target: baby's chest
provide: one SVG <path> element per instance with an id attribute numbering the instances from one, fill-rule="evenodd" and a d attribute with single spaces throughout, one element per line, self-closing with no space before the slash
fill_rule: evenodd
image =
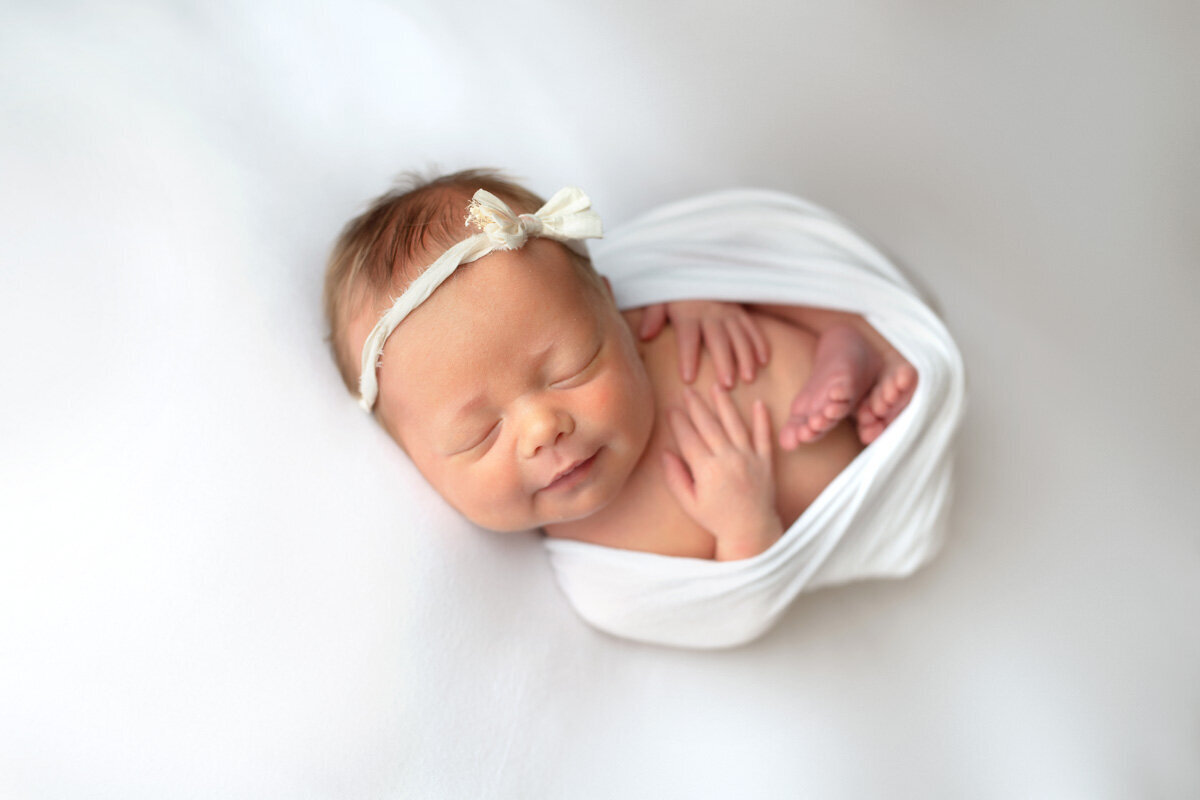
<path id="1" fill-rule="evenodd" d="M 678 346 L 670 326 L 660 336 L 640 348 L 656 397 L 656 423 L 647 449 L 619 495 L 601 511 L 588 518 L 559 527 L 554 534 L 605 546 L 677 556 L 712 558 L 715 551 L 715 538 L 686 514 L 667 487 L 662 464 L 663 450 L 679 451 L 669 432 L 666 415 L 671 408 L 682 409 L 684 384 L 679 375 Z M 823 440 L 785 452 L 776 445 L 773 459 L 776 507 L 783 527 L 787 528 L 862 448 L 848 423 L 836 427 Z M 762 399 L 769 409 L 775 436 L 789 413 L 791 402 L 810 374 L 815 340 L 811 333 L 771 317 L 756 317 L 773 350 L 771 360 L 750 385 L 740 381 L 731 394 L 745 421 L 755 399 Z M 704 353 L 693 387 L 705 394 L 717 377 L 711 359 Z"/>
<path id="2" fill-rule="evenodd" d="M 862 448 L 849 421 L 841 424 L 816 443 L 803 444 L 787 452 L 778 446 L 778 433 L 790 414 L 792 402 L 808 380 L 813 366 L 816 338 L 811 332 L 786 321 L 756 313 L 755 320 L 772 348 L 769 363 L 759 369 L 753 382 L 738 381 L 731 391 L 731 396 L 748 431 L 753 403 L 759 399 L 766 405 L 771 419 L 776 510 L 786 530 L 824 489 L 855 457 Z M 672 408 L 684 411 L 683 393 L 686 386 L 679 374 L 678 347 L 672 328 L 668 329 L 644 349 L 643 357 L 655 391 L 658 408 L 655 439 L 651 441 L 659 450 L 650 460 L 659 467 L 659 475 L 646 478 L 657 496 L 667 492 L 661 468 L 661 449 L 679 451 L 671 437 L 662 433 L 667 429 L 666 414 Z M 711 405 L 710 387 L 717 381 L 716 368 L 708 354 L 703 353 L 695 380 L 690 385 Z"/>

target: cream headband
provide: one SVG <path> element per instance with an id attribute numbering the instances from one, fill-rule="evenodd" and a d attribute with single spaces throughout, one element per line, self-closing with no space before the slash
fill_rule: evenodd
<path id="1" fill-rule="evenodd" d="M 491 193 L 481 189 L 476 192 L 468 208 L 466 225 L 475 224 L 482 231 L 459 242 L 448 249 L 416 279 L 409 286 L 383 315 L 365 341 L 362 352 L 360 379 L 360 404 L 367 412 L 372 409 L 378 394 L 376 371 L 387 339 L 402 320 L 423 302 L 461 265 L 469 263 L 497 250 L 512 250 L 521 248 L 529 237 L 544 237 L 567 243 L 588 238 L 599 238 L 602 234 L 601 219 L 590 207 L 590 199 L 577 187 L 564 187 L 533 214 L 515 214 L 506 203 Z"/>

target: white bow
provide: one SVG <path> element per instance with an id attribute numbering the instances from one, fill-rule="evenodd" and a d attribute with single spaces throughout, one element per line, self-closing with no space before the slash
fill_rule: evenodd
<path id="1" fill-rule="evenodd" d="M 372 409 L 378 394 L 376 371 L 386 340 L 403 319 L 430 296 L 460 265 L 472 262 L 497 249 L 509 250 L 521 248 L 529 237 L 542 237 L 564 242 L 603 236 L 600 217 L 591 209 L 589 197 L 577 187 L 563 187 L 533 214 L 515 214 L 504 201 L 483 189 L 477 191 L 468 207 L 467 224 L 475 224 L 482 232 L 459 242 L 448 249 L 416 279 L 409 286 L 383 315 L 364 342 L 359 385 L 361 406 L 368 411 Z"/>
<path id="2" fill-rule="evenodd" d="M 558 192 L 535 213 L 516 215 L 505 202 L 493 194 L 481 189 L 476 192 L 468 208 L 467 222 L 475 224 L 493 244 L 495 249 L 519 249 L 530 236 L 539 236 L 562 241 L 601 237 L 600 217 L 590 209 L 590 199 L 577 187 L 565 187 Z"/>

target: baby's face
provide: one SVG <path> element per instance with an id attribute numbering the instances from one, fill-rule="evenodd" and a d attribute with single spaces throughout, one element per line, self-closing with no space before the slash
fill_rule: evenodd
<path id="1" fill-rule="evenodd" d="M 379 416 L 386 429 L 401 443 L 422 473 L 447 501 L 475 523 L 493 530 L 518 530 L 587 517 L 616 498 L 645 450 L 654 422 L 654 402 L 650 383 L 630 332 L 605 290 L 588 284 L 574 269 L 564 246 L 538 237 L 517 251 L 498 251 L 462 268 L 396 329 L 385 347 L 380 374 Z"/>

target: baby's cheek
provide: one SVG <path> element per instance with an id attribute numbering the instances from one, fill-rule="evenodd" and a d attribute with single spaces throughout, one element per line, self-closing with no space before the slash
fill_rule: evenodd
<path id="1" fill-rule="evenodd" d="M 609 409 L 613 403 L 619 401 L 621 394 L 616 383 L 612 381 L 606 381 L 600 383 L 595 389 L 590 399 L 592 406 L 599 409 Z"/>
<path id="2" fill-rule="evenodd" d="M 634 396 L 627 381 L 613 380 L 599 381 L 588 396 L 589 415 L 596 419 L 604 419 L 619 422 L 627 415 L 634 400 Z"/>
<path id="3" fill-rule="evenodd" d="M 526 510 L 518 499 L 524 496 L 519 490 L 514 474 L 509 469 L 479 469 L 461 472 L 443 484 L 443 496 L 464 515 L 481 526 L 495 530 L 507 530 L 528 527 L 528 522 L 523 518 Z"/>
<path id="4" fill-rule="evenodd" d="M 639 398 L 634 386 L 629 381 L 612 380 L 599 383 L 589 399 L 589 416 L 609 429 L 613 433 L 619 433 L 626 437 L 640 427 Z"/>

